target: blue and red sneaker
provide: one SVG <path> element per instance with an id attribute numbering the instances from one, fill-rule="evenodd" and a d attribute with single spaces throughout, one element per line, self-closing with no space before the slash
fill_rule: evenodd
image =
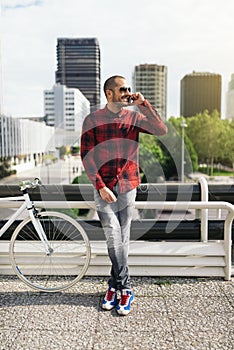
<path id="1" fill-rule="evenodd" d="M 128 315 L 130 311 L 131 305 L 131 304 L 134 300 L 134 293 L 130 290 L 126 289 L 121 291 L 121 298 L 119 303 L 116 307 L 116 309 L 119 315 Z"/>
<path id="2" fill-rule="evenodd" d="M 109 287 L 107 291 L 106 292 L 105 296 L 102 303 L 102 308 L 106 310 L 110 310 L 114 308 L 117 304 L 118 303 L 116 290 L 113 288 Z"/>

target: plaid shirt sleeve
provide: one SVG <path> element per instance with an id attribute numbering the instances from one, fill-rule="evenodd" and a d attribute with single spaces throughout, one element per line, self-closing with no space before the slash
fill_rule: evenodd
<path id="1" fill-rule="evenodd" d="M 141 133 L 142 132 L 147 133 L 159 136 L 163 135 L 167 133 L 167 127 L 154 107 L 150 104 L 148 100 L 144 100 L 144 102 L 140 105 L 138 107 L 141 113 L 141 117 L 139 117 L 138 124 Z"/>
<path id="2" fill-rule="evenodd" d="M 90 115 L 88 115 L 84 121 L 82 130 L 81 143 L 81 158 L 86 172 L 94 187 L 98 190 L 106 186 L 102 179 L 101 175 L 100 175 L 95 162 L 94 152 L 95 144 L 95 138 L 94 131 L 95 133 L 95 128 L 92 122 Z"/>

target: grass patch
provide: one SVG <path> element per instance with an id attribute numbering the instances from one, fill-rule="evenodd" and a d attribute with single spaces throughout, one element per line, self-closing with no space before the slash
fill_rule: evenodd
<path id="1" fill-rule="evenodd" d="M 155 282 L 153 283 L 156 285 L 160 285 L 158 286 L 165 285 L 171 285 L 172 284 L 171 281 L 167 280 L 160 279 Z"/>
<path id="2" fill-rule="evenodd" d="M 214 167 L 212 176 L 234 176 L 234 171 L 230 171 L 217 168 L 215 168 Z M 211 168 L 209 167 L 199 167 L 198 171 L 199 171 L 205 174 L 211 174 Z"/>

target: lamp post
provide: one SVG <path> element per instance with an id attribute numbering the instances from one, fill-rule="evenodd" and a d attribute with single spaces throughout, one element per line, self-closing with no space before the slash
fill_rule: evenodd
<path id="1" fill-rule="evenodd" d="M 71 182 L 71 156 L 69 153 L 68 158 L 68 181 L 70 185 Z"/>
<path id="2" fill-rule="evenodd" d="M 49 166 L 51 165 L 51 161 L 48 157 L 45 162 L 45 164 L 47 168 L 47 184 L 50 184 L 50 179 Z"/>
<path id="3" fill-rule="evenodd" d="M 187 125 L 184 120 L 181 123 L 182 132 L 181 147 L 181 180 L 182 184 L 184 181 L 184 162 L 185 164 L 184 157 L 184 130 L 187 126 Z"/>

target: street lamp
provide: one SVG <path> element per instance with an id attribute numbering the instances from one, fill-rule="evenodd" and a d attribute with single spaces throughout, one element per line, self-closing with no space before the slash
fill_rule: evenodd
<path id="1" fill-rule="evenodd" d="M 51 163 L 51 159 L 49 158 L 47 158 L 45 162 L 45 164 L 47 168 L 47 184 L 51 183 L 50 182 L 49 165 L 50 167 Z"/>
<path id="2" fill-rule="evenodd" d="M 184 163 L 185 165 L 184 156 L 184 130 L 187 126 L 187 125 L 184 120 L 183 120 L 180 125 L 182 129 L 182 133 L 181 148 L 181 181 L 183 184 L 184 180 Z"/>
<path id="3" fill-rule="evenodd" d="M 69 153 L 68 158 L 68 179 L 70 185 L 71 182 L 71 156 Z"/>

